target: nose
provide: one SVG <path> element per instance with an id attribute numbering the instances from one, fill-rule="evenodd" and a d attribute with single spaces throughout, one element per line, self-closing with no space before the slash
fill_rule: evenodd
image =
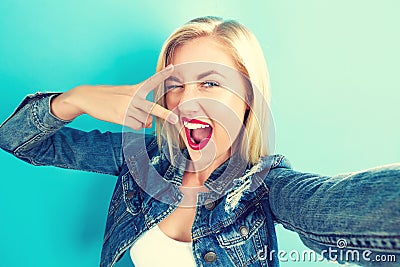
<path id="1" fill-rule="evenodd" d="M 182 95 L 178 104 L 178 109 L 181 114 L 181 115 L 185 115 L 189 117 L 193 117 L 197 115 L 198 115 L 201 110 L 201 107 L 199 103 L 200 98 L 198 94 L 198 90 L 197 85 L 196 83 L 186 83 Z"/>

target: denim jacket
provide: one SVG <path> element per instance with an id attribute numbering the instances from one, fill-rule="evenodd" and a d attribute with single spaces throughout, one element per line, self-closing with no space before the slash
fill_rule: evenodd
<path id="1" fill-rule="evenodd" d="M 330 260 L 351 261 L 367 266 L 398 266 L 400 262 L 400 164 L 393 164 L 357 172 L 328 176 L 295 171 L 283 155 L 271 155 L 261 159 L 256 165 L 246 165 L 245 169 L 228 168 L 229 160 L 216 169 L 204 184 L 210 191 L 198 194 L 198 200 L 207 204 L 197 206 L 194 222 L 191 231 L 193 254 L 197 266 L 211 267 L 242 266 L 278 266 L 284 254 L 279 254 L 275 231 L 275 223 L 281 223 L 286 228 L 297 232 L 304 244 Z M 108 174 L 118 176 L 108 212 L 100 266 L 107 267 L 113 266 L 138 238 L 173 212 L 182 199 L 182 193 L 173 185 L 180 185 L 183 173 L 179 166 L 170 164 L 154 136 L 129 135 L 132 153 L 127 157 L 123 150 L 123 135 L 119 133 L 101 132 L 97 130 L 86 132 L 64 126 L 69 122 L 58 119 L 50 111 L 50 100 L 56 94 L 38 93 L 26 97 L 11 116 L 0 127 L 0 148 L 33 165 L 47 165 Z M 393 255 L 391 262 L 378 262 L 377 256 Z M 156 197 L 146 189 L 165 190 L 161 197 Z M 161 182 L 154 180 L 155 172 L 163 178 Z M 145 149 L 135 146 L 143 141 Z"/>

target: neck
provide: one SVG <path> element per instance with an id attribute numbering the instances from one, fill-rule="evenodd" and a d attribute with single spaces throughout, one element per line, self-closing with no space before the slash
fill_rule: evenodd
<path id="1" fill-rule="evenodd" d="M 216 158 L 210 163 L 205 167 L 204 166 L 204 162 L 201 163 L 197 162 L 198 163 L 194 162 L 191 163 L 191 167 L 187 168 L 191 171 L 185 171 L 182 183 L 183 186 L 192 187 L 203 186 L 205 182 L 209 177 L 215 169 L 216 169 L 228 159 L 229 157 L 230 152 L 227 152 L 227 153 Z"/>

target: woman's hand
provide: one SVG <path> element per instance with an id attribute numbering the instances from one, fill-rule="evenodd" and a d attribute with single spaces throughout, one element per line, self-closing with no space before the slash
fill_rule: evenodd
<path id="1" fill-rule="evenodd" d="M 173 70 L 173 66 L 171 65 L 142 83 L 134 85 L 114 86 L 108 86 L 102 85 L 94 86 L 84 85 L 76 87 L 52 99 L 51 107 L 52 113 L 59 118 L 65 120 L 71 120 L 82 114 L 87 114 L 97 119 L 127 126 L 135 130 L 143 128 L 150 128 L 152 124 L 152 118 L 149 114 L 157 116 L 174 124 L 178 121 L 178 117 L 174 113 L 155 103 L 146 100 L 146 96 L 156 87 L 167 78 L 169 77 Z M 132 100 L 135 95 L 135 101 Z"/>

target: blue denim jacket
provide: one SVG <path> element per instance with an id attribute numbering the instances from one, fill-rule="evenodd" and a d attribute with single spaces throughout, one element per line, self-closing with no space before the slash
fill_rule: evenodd
<path id="1" fill-rule="evenodd" d="M 297 232 L 304 244 L 328 258 L 341 262 L 351 261 L 367 266 L 400 266 L 400 164 L 394 164 L 356 172 L 337 175 L 333 177 L 295 171 L 283 155 L 269 155 L 253 166 L 249 165 L 244 170 L 228 169 L 230 159 L 214 171 L 204 185 L 211 191 L 198 194 L 198 200 L 207 204 L 198 206 L 192 228 L 193 255 L 197 266 L 279 266 L 279 261 L 284 255 L 278 253 L 274 223 L 281 223 L 286 228 Z M 141 235 L 172 213 L 183 197 L 181 192 L 172 185 L 180 185 L 183 172 L 177 165 L 171 165 L 158 145 L 155 136 L 130 135 L 131 153 L 127 158 L 122 149 L 122 134 L 96 131 L 86 132 L 64 126 L 69 122 L 60 120 L 50 113 L 50 100 L 55 94 L 38 93 L 26 97 L 11 116 L 0 127 L 0 148 L 33 165 L 50 165 L 65 168 L 103 173 L 118 176 L 108 213 L 100 266 L 113 266 Z M 161 175 L 166 183 L 161 199 L 149 194 L 146 188 L 161 187 L 160 183 L 154 182 L 154 171 Z M 376 256 L 394 255 L 396 262 L 378 262 Z M 142 137 L 145 143 L 145 149 L 136 146 Z"/>

